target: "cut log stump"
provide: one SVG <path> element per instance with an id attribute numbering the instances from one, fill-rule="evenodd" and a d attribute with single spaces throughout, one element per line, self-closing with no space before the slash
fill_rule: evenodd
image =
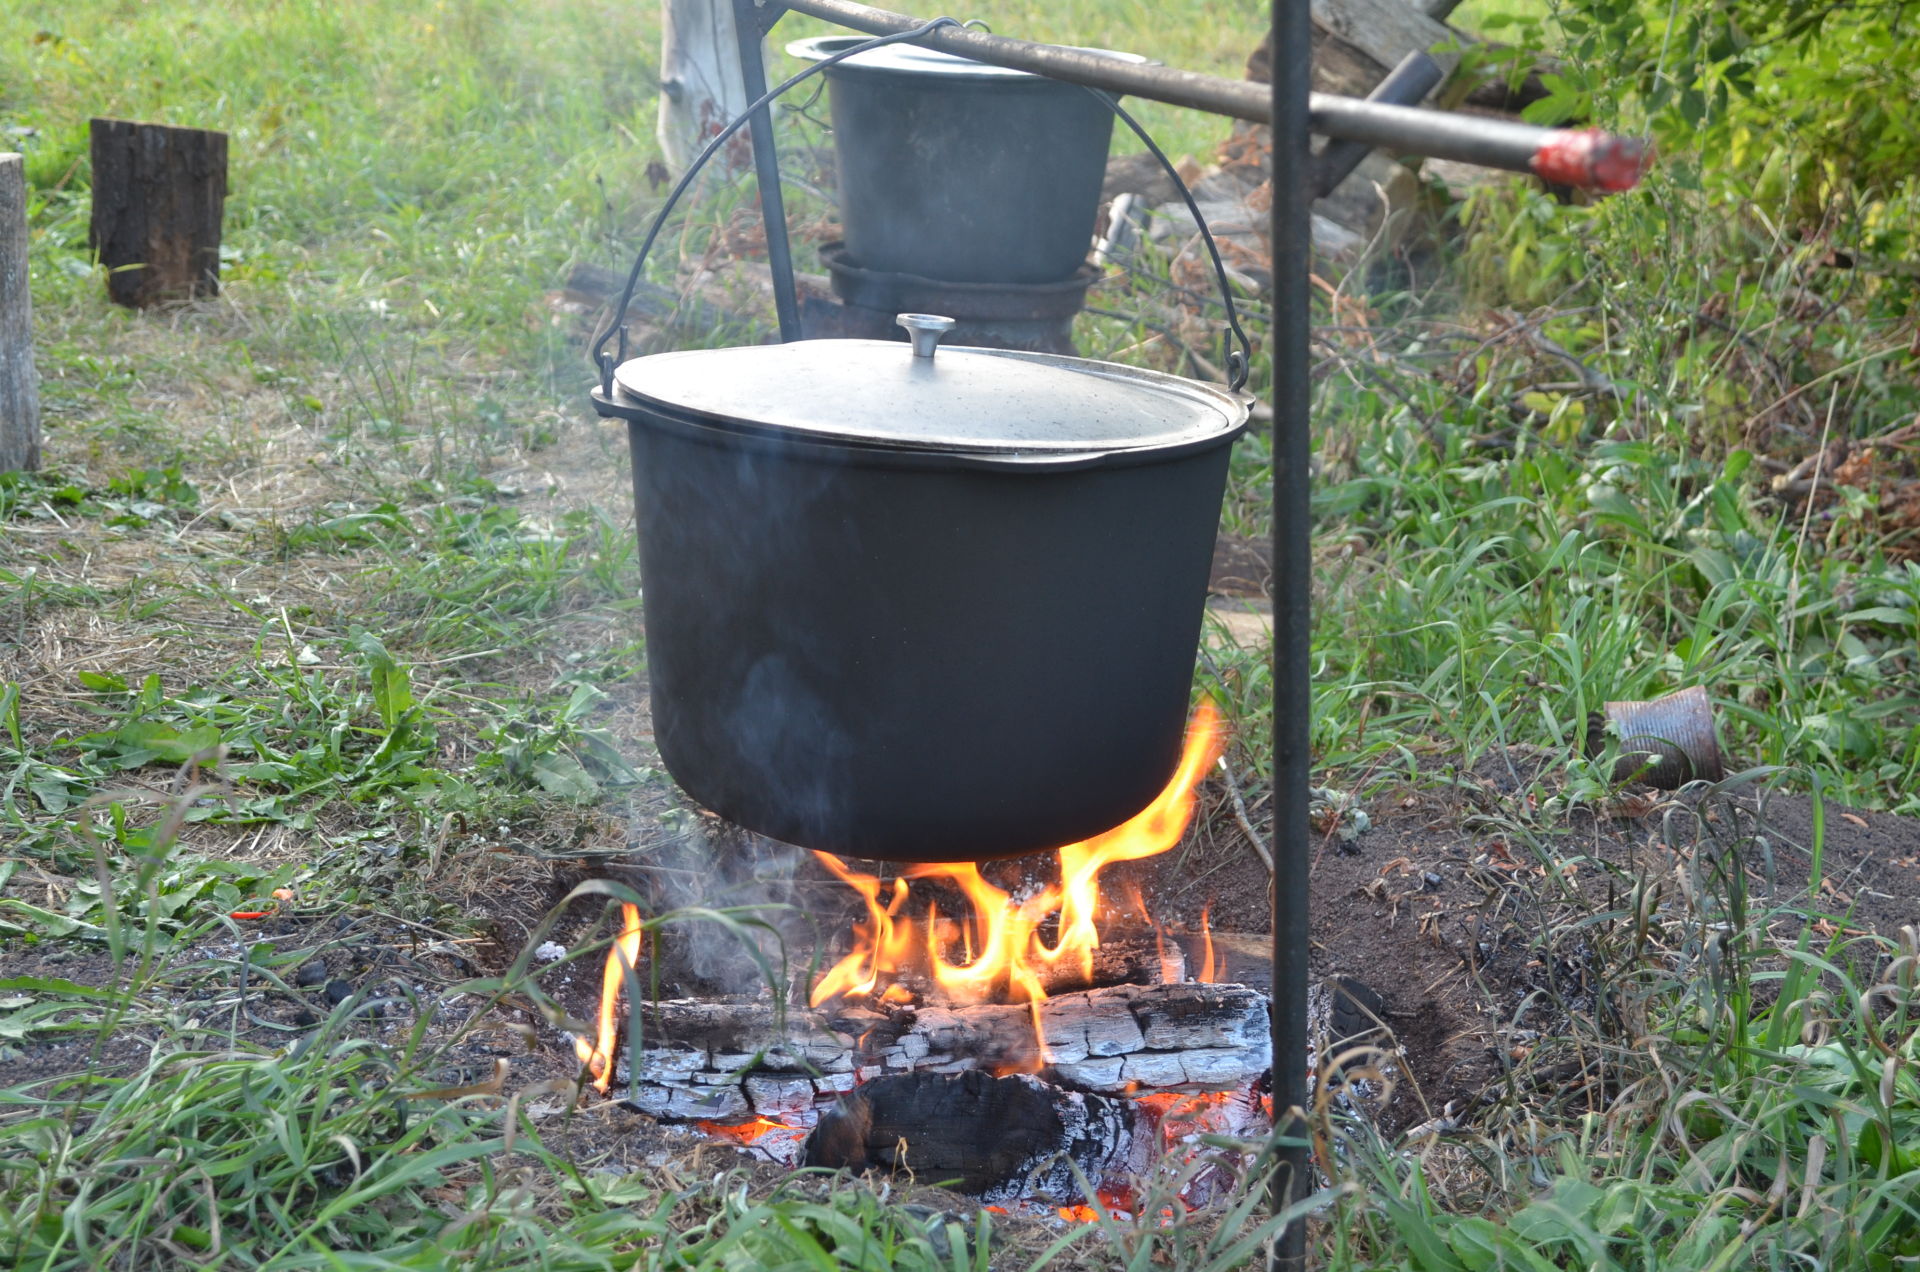
<path id="1" fill-rule="evenodd" d="M 39 408 L 33 355 L 24 162 L 21 154 L 0 154 L 0 472 L 37 470 L 40 462 Z"/>
<path id="2" fill-rule="evenodd" d="M 89 242 L 108 271 L 109 296 L 115 303 L 138 308 L 165 302 L 213 296 L 219 291 L 221 234 L 227 183 L 227 137 L 223 132 L 96 118 L 91 121 L 93 202 Z"/>

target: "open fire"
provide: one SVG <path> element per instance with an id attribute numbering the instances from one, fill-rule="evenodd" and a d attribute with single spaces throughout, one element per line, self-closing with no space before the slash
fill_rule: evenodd
<path id="1" fill-rule="evenodd" d="M 638 962 L 642 938 L 642 921 L 638 908 L 631 904 L 622 904 L 622 930 L 609 950 L 603 975 L 595 1043 L 576 1037 L 574 1043 L 576 1054 L 592 1076 L 595 1087 L 603 1093 L 609 1090 L 613 1075 L 613 1056 L 619 1035 L 617 1009 L 620 993 L 631 977 Z"/>
<path id="2" fill-rule="evenodd" d="M 807 996 L 811 1013 L 782 1013 L 772 1002 L 678 999 L 641 1003 L 648 1042 L 644 1054 L 621 1056 L 619 1000 L 641 952 L 641 915 L 624 906 L 622 929 L 607 955 L 595 1041 L 575 1039 L 576 1052 L 598 1090 L 633 1076 L 631 1105 L 776 1161 L 915 1169 L 962 1180 L 983 1198 L 1080 1221 L 1130 1209 L 1130 1182 L 1168 1153 L 1212 1159 L 1201 1139 L 1260 1132 L 1267 1122 L 1254 1086 L 1269 1065 L 1266 997 L 1225 979 L 1204 916 L 1198 947 L 1189 951 L 1160 928 L 1133 887 L 1112 907 L 1100 889 L 1105 867 L 1167 852 L 1178 844 L 1196 808 L 1198 785 L 1223 750 L 1223 728 L 1210 704 L 1195 714 L 1173 779 L 1144 811 L 1117 828 L 1058 850 L 1056 881 L 1019 896 L 997 886 L 972 862 L 907 865 L 893 880 L 860 872 L 835 856 L 815 855 L 865 903 L 850 951 L 818 977 Z M 1225 1169 L 1195 1172 L 1189 1203 L 1203 1205 Z M 1153 924 L 1153 935 L 1117 929 L 1114 920 L 1136 912 Z M 1097 1197 L 1082 1196 L 1076 1179 L 1104 1180 Z M 951 887 L 966 904 L 950 907 Z"/>
<path id="3" fill-rule="evenodd" d="M 1221 754 L 1225 734 L 1211 703 L 1203 703 L 1189 728 L 1183 756 L 1171 782 L 1145 810 L 1111 831 L 1058 849 L 1058 880 L 1022 902 L 988 881 L 974 862 L 915 864 L 904 869 L 888 891 L 880 878 L 852 870 L 836 856 L 815 852 L 822 864 L 861 895 L 868 912 L 867 921 L 856 925 L 854 948 L 815 983 L 808 1002 L 816 1007 L 836 997 L 897 996 L 904 977 L 927 976 L 948 1001 L 1026 1003 L 1046 999 L 1048 983 L 1059 983 L 1061 971 L 1075 971 L 1080 985 L 1092 984 L 1104 905 L 1098 876 L 1110 864 L 1156 856 L 1176 846 L 1192 816 L 1197 784 Z M 931 904 L 923 921 L 906 914 L 914 880 L 942 879 L 954 884 L 969 901 L 970 913 L 956 920 L 946 918 Z M 1043 925 L 1057 918 L 1057 935 L 1050 945 L 1042 936 Z"/>

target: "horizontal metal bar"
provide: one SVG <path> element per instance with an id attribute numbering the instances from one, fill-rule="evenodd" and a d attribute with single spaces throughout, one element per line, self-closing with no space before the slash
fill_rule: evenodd
<path id="1" fill-rule="evenodd" d="M 1537 172 L 1563 183 L 1621 190 L 1635 184 L 1644 162 L 1640 143 L 1593 131 L 1552 130 L 1522 123 L 1392 105 L 1315 92 L 1308 101 L 1313 132 L 1378 148 L 1517 172 Z M 1082 50 L 965 30 L 943 29 L 914 42 L 944 52 L 1109 91 L 1270 125 L 1272 108 L 1269 85 L 1159 66 L 1125 62 Z M 921 25 L 923 20 L 847 0 L 755 0 L 764 7 L 781 7 L 871 34 L 892 34 Z"/>
<path id="2" fill-rule="evenodd" d="M 1426 52 L 1416 51 L 1406 55 L 1368 95 L 1368 100 L 1403 105 L 1417 105 L 1444 80 L 1446 73 L 1443 67 Z M 1331 139 L 1314 160 L 1314 189 L 1316 197 L 1325 197 L 1352 173 L 1372 150 L 1362 142 Z"/>
<path id="3" fill-rule="evenodd" d="M 963 57 L 1116 92 L 1243 119 L 1267 123 L 1272 112 L 1268 85 L 1232 80 L 1159 66 L 1123 62 L 1083 50 L 1033 42 L 949 27 L 914 43 Z M 891 34 L 923 24 L 919 19 L 846 0 L 760 0 L 870 34 Z"/>

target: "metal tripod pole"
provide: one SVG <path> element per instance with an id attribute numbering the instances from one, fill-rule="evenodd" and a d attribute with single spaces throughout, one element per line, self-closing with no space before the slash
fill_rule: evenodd
<path id="1" fill-rule="evenodd" d="M 801 337 L 794 277 L 770 104 L 753 113 L 749 125 L 759 202 L 765 233 L 769 269 L 781 342 L 791 342 Z M 768 88 L 760 42 L 786 9 L 780 4 L 757 5 L 754 0 L 733 0 L 735 27 L 745 96 L 750 103 L 765 94 Z"/>
<path id="2" fill-rule="evenodd" d="M 1307 1194 L 1312 1164 L 1302 1112 L 1307 1104 L 1308 899 L 1311 544 L 1310 213 L 1312 195 L 1309 99 L 1312 42 L 1308 0 L 1272 0 L 1272 198 L 1273 324 L 1270 343 L 1273 403 L 1273 502 L 1272 523 L 1274 739 L 1272 1067 L 1274 1124 L 1280 1144 L 1270 1187 L 1271 1207 L 1278 1214 Z M 1297 1272 L 1305 1263 L 1305 1219 L 1284 1228 L 1268 1254 L 1273 1272 Z"/>

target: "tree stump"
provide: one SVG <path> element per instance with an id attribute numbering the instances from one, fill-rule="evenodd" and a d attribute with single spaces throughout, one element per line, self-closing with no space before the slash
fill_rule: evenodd
<path id="1" fill-rule="evenodd" d="M 24 161 L 18 153 L 0 154 L 0 472 L 36 470 L 40 462 L 38 395 L 33 355 Z"/>
<path id="2" fill-rule="evenodd" d="M 109 271 L 108 294 L 115 303 L 140 308 L 167 301 L 213 296 L 218 293 L 221 233 L 227 182 L 227 137 L 223 132 L 95 118 L 91 122 L 93 201 L 89 243 Z"/>

